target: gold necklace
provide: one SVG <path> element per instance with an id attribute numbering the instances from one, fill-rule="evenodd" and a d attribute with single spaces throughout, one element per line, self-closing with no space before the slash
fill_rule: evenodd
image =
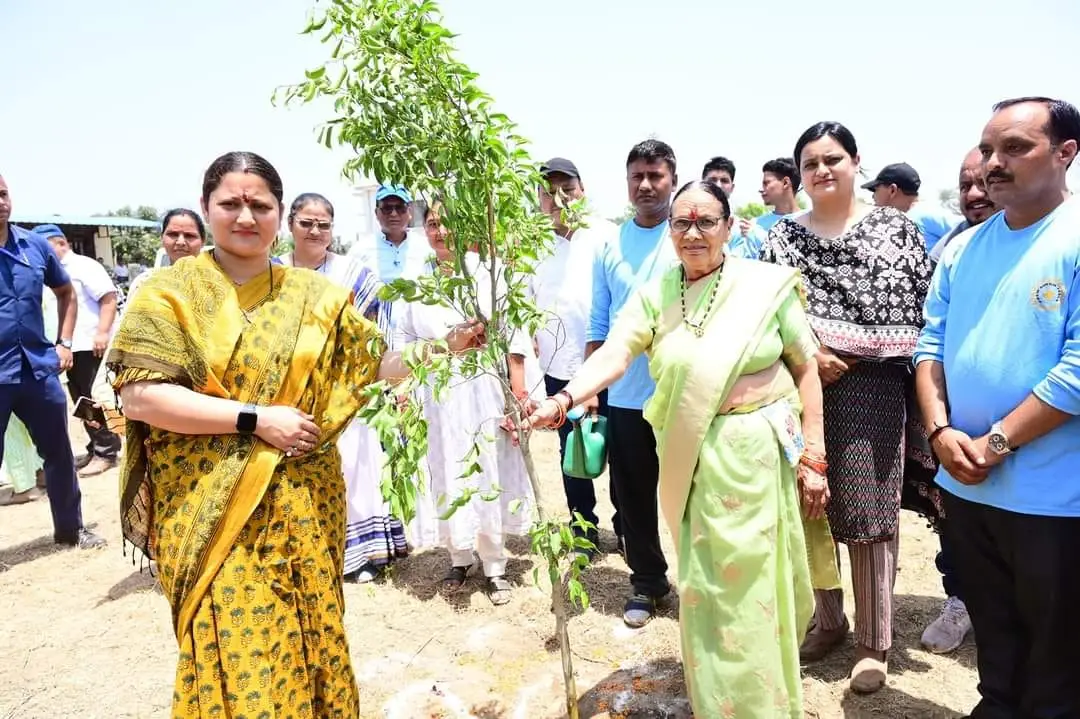
<path id="1" fill-rule="evenodd" d="M 683 267 L 680 291 L 680 296 L 683 322 L 695 337 L 701 338 L 704 334 L 704 325 L 710 316 L 713 305 L 717 296 L 721 279 L 719 276 L 714 279 L 704 312 L 699 315 L 700 319 L 696 322 L 690 320 L 687 312 L 686 293 L 688 286 L 688 282 L 685 267 Z M 722 273 L 723 264 L 712 272 Z"/>

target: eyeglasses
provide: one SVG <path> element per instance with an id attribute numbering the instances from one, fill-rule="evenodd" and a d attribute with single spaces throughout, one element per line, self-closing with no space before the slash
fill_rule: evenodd
<path id="1" fill-rule="evenodd" d="M 389 205 L 382 205 L 377 209 L 385 215 L 398 214 L 404 215 L 407 212 L 408 206 L 401 204 L 393 204 Z"/>
<path id="2" fill-rule="evenodd" d="M 687 232 L 692 226 L 696 226 L 699 232 L 703 234 L 713 231 L 722 222 L 721 218 L 710 217 L 706 216 L 700 216 L 693 220 L 685 218 L 670 218 L 669 223 L 672 231 L 681 234 Z"/>
<path id="3" fill-rule="evenodd" d="M 317 227 L 322 232 L 329 232 L 332 228 L 332 222 L 318 221 L 304 218 L 306 219 L 298 219 L 295 221 L 297 225 L 303 229 L 310 231 L 313 227 Z"/>

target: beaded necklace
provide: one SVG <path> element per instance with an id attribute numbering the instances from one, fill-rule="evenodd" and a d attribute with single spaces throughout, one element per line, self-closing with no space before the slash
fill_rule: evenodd
<path id="1" fill-rule="evenodd" d="M 715 300 L 717 296 L 721 278 L 717 276 L 713 281 L 704 311 L 699 316 L 698 321 L 692 321 L 687 312 L 686 293 L 689 284 L 687 278 L 685 266 L 683 267 L 680 291 L 680 295 L 683 323 L 698 339 L 704 335 L 704 325 L 710 316 Z M 722 272 L 723 264 L 712 272 Z"/>

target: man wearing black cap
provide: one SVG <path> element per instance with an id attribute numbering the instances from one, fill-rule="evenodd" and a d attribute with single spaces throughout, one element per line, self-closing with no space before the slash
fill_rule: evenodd
<path id="1" fill-rule="evenodd" d="M 536 335 L 540 364 L 545 374 L 545 388 L 548 395 L 554 395 L 564 388 L 584 362 L 586 333 L 592 298 L 592 266 L 595 249 L 619 233 L 615 225 L 591 213 L 582 218 L 581 226 L 570 229 L 563 211 L 566 204 L 585 198 L 584 187 L 576 164 L 564 158 L 552 158 L 540 168 L 545 180 L 538 193 L 542 210 L 550 216 L 555 236 L 553 252 L 539 263 L 533 276 L 531 290 L 539 309 L 547 314 L 548 322 Z M 577 513 L 594 526 L 598 526 L 595 489 L 592 481 L 564 476 L 564 489 L 571 518 Z M 606 391 L 599 396 L 583 403 L 586 412 L 601 413 L 606 412 Z M 559 429 L 560 453 L 564 455 L 571 426 L 565 422 Z M 616 536 L 622 538 L 617 507 L 613 522 Z M 588 537 L 595 547 L 598 543 L 598 533 L 594 529 Z M 595 552 L 591 551 L 585 554 L 591 560 Z"/>
<path id="2" fill-rule="evenodd" d="M 21 419 L 44 460 L 44 471 L 54 528 L 54 541 L 59 544 L 88 548 L 102 547 L 106 541 L 84 528 L 81 513 L 81 497 L 68 430 L 67 401 L 57 374 L 72 367 L 71 341 L 75 329 L 77 310 L 75 290 L 58 257 L 43 237 L 10 224 L 11 203 L 7 185 L 0 176 L 0 436 L 13 413 Z M 59 309 L 59 337 L 45 337 L 42 293 L 46 284 L 55 293 Z M 4 454 L 0 442 L 0 460 Z"/>
<path id="3" fill-rule="evenodd" d="M 862 189 L 872 191 L 875 205 L 892 207 L 905 213 L 922 231 L 927 251 L 933 250 L 934 245 L 959 222 L 960 218 L 946 215 L 943 211 L 917 204 L 921 180 L 919 175 L 913 167 L 906 163 L 896 163 L 885 166 L 873 180 L 863 185 Z"/>

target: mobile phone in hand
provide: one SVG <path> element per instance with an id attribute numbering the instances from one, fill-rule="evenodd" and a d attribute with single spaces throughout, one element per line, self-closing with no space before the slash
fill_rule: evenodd
<path id="1" fill-rule="evenodd" d="M 73 413 L 74 417 L 83 421 L 96 423 L 103 428 L 106 423 L 104 412 L 91 398 L 83 396 L 78 399 L 75 405 Z"/>

